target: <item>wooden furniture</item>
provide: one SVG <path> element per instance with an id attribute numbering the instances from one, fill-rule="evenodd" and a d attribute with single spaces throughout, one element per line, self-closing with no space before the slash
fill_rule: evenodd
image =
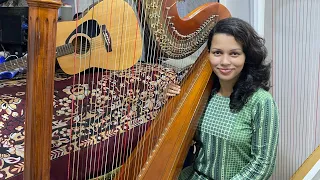
<path id="1" fill-rule="evenodd" d="M 122 167 L 117 167 L 121 173 L 115 175 L 117 179 L 174 179 L 179 173 L 199 117 L 210 93 L 211 82 L 210 80 L 211 70 L 208 60 L 206 51 L 204 51 L 197 61 L 188 72 L 186 77 L 180 82 L 182 90 L 180 95 L 170 99 L 153 120 L 150 126 Z M 50 157 L 52 130 L 51 120 L 53 113 L 52 105 L 54 88 L 53 84 L 56 49 L 57 44 L 61 42 L 57 33 L 57 27 L 64 28 L 62 24 L 57 26 L 57 10 L 62 3 L 58 1 L 48 0 L 29 0 L 29 22 L 28 61 L 27 89 L 25 133 L 25 157 L 24 180 L 43 180 L 50 179 Z M 219 19 L 227 18 L 231 15 L 226 8 L 218 3 L 208 3 L 196 9 L 186 17 L 180 18 L 177 13 L 176 2 L 171 0 L 163 1 L 137 1 L 136 6 L 137 17 L 143 25 L 142 29 L 148 29 L 150 33 L 149 37 L 154 40 L 148 48 L 147 57 L 149 53 L 157 54 L 157 57 L 168 57 L 178 59 L 185 58 L 197 50 L 204 43 L 210 30 Z M 118 0 L 116 6 L 109 0 L 104 7 L 107 12 L 116 11 L 113 7 L 123 7 L 127 4 Z M 135 99 L 129 91 L 124 94 L 117 94 L 109 98 L 126 97 L 123 102 L 129 101 L 134 103 Z M 130 137 L 120 137 L 118 145 L 125 146 L 130 143 Z M 110 39 L 126 36 L 123 30 L 126 26 L 119 24 L 119 35 Z M 129 76 L 134 76 L 139 69 L 128 69 L 125 73 Z M 84 59 L 91 55 L 89 51 L 84 54 L 75 54 L 74 57 L 83 56 L 77 59 Z M 92 7 L 92 12 L 98 12 L 103 10 L 98 4 Z M 82 121 L 74 117 L 70 119 L 72 125 L 76 121 Z M 120 53 L 122 59 L 129 58 L 126 53 Z M 77 175 L 71 172 L 70 179 L 77 179 Z M 136 107 L 133 105 L 126 107 L 130 117 L 130 109 Z M 69 61 L 74 67 L 81 62 Z M 158 97 L 163 98 L 163 93 L 159 88 Z M 95 77 L 87 75 L 91 78 L 90 82 L 95 81 Z M 141 28 L 137 26 L 133 31 L 137 32 Z M 71 136 L 77 136 L 76 132 L 71 132 Z M 134 47 L 126 47 L 130 51 Z M 141 48 L 133 52 L 141 52 Z M 131 121 L 125 117 L 123 121 Z M 101 25 L 93 28 L 103 28 Z M 104 59 L 106 55 L 97 58 Z M 103 83 L 100 88 L 103 92 Z M 71 142 L 71 147 L 76 146 Z M 123 87 L 120 82 L 119 88 Z M 122 73 L 116 71 L 111 73 Z M 155 82 L 159 80 L 150 79 Z M 74 48 L 79 44 L 75 43 Z M 133 30 L 129 28 L 125 31 Z M 77 103 L 77 107 L 82 105 Z M 121 130 L 126 131 L 125 127 Z M 80 102 L 82 100 L 74 99 Z"/>
<path id="2" fill-rule="evenodd" d="M 319 161 L 320 163 L 320 146 L 318 146 L 314 151 L 304 162 L 299 168 L 293 175 L 291 178 L 291 180 L 301 180 L 303 179 L 308 180 L 310 179 L 306 179 L 308 174 L 310 173 L 314 174 L 314 173 L 318 174 L 318 177 L 310 177 L 315 180 L 318 178 L 319 178 L 320 170 Z M 312 171 L 314 172 L 309 172 Z"/>

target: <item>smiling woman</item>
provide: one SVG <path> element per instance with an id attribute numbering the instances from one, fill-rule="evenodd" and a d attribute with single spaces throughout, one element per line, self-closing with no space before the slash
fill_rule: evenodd
<path id="1" fill-rule="evenodd" d="M 246 22 L 237 18 L 228 18 L 218 22 L 211 31 L 208 38 L 208 47 L 210 64 L 214 73 L 212 94 L 204 112 L 200 119 L 194 139 L 196 143 L 196 148 L 194 160 L 191 165 L 184 168 L 179 177 L 180 180 L 213 179 L 222 179 L 243 180 L 256 179 L 254 180 L 267 179 L 271 176 L 275 163 L 278 140 L 279 129 L 278 108 L 269 91 L 270 64 L 265 64 L 265 60 L 267 53 L 263 39 L 259 37 L 252 27 Z M 179 87 L 175 85 L 168 85 L 167 92 L 167 96 L 174 96 L 179 93 Z"/>
<path id="2" fill-rule="evenodd" d="M 237 81 L 244 66 L 245 60 L 245 55 L 243 52 L 241 44 L 237 42 L 233 36 L 228 34 L 218 33 L 213 38 L 209 57 L 212 69 L 215 74 L 219 79 L 221 86 L 219 93 L 224 96 L 228 96 L 232 93 L 227 91 L 232 89 L 232 87 L 227 87 L 228 85 L 233 86 Z"/>

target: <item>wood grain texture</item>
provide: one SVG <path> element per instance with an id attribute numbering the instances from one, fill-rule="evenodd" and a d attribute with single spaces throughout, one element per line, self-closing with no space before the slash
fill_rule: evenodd
<path id="1" fill-rule="evenodd" d="M 55 59 L 56 46 L 55 41 L 56 36 L 57 14 L 57 10 L 62 3 L 58 1 L 28 1 L 29 9 L 29 19 L 28 24 L 29 28 L 28 33 L 28 69 L 27 78 L 26 101 L 25 141 L 24 168 L 24 179 L 29 180 L 50 180 L 50 165 L 51 143 L 53 109 L 53 91 Z"/>

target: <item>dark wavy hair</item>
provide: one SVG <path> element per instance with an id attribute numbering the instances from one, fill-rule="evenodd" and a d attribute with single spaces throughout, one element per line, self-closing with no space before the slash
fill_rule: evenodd
<path id="1" fill-rule="evenodd" d="M 230 109 L 234 112 L 239 112 L 248 101 L 252 94 L 260 88 L 262 88 L 268 91 L 270 88 L 270 70 L 271 68 L 270 63 L 266 64 L 265 60 L 267 56 L 267 50 L 265 46 L 265 40 L 259 36 L 250 24 L 238 18 L 231 17 L 218 21 L 217 23 L 211 31 L 208 37 L 207 47 L 210 53 L 211 43 L 214 35 L 218 33 L 228 34 L 233 36 L 237 42 L 241 44 L 246 57 L 244 66 L 241 72 L 238 80 L 234 86 L 233 91 L 230 97 Z M 220 85 L 218 77 L 215 74 L 213 75 L 214 79 L 213 92 L 216 93 L 220 90 Z"/>

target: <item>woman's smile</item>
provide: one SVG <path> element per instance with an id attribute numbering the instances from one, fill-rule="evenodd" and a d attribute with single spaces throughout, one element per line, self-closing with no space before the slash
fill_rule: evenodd
<path id="1" fill-rule="evenodd" d="M 218 68 L 221 74 L 223 75 L 227 75 L 231 74 L 232 70 L 233 69 L 223 68 Z"/>

